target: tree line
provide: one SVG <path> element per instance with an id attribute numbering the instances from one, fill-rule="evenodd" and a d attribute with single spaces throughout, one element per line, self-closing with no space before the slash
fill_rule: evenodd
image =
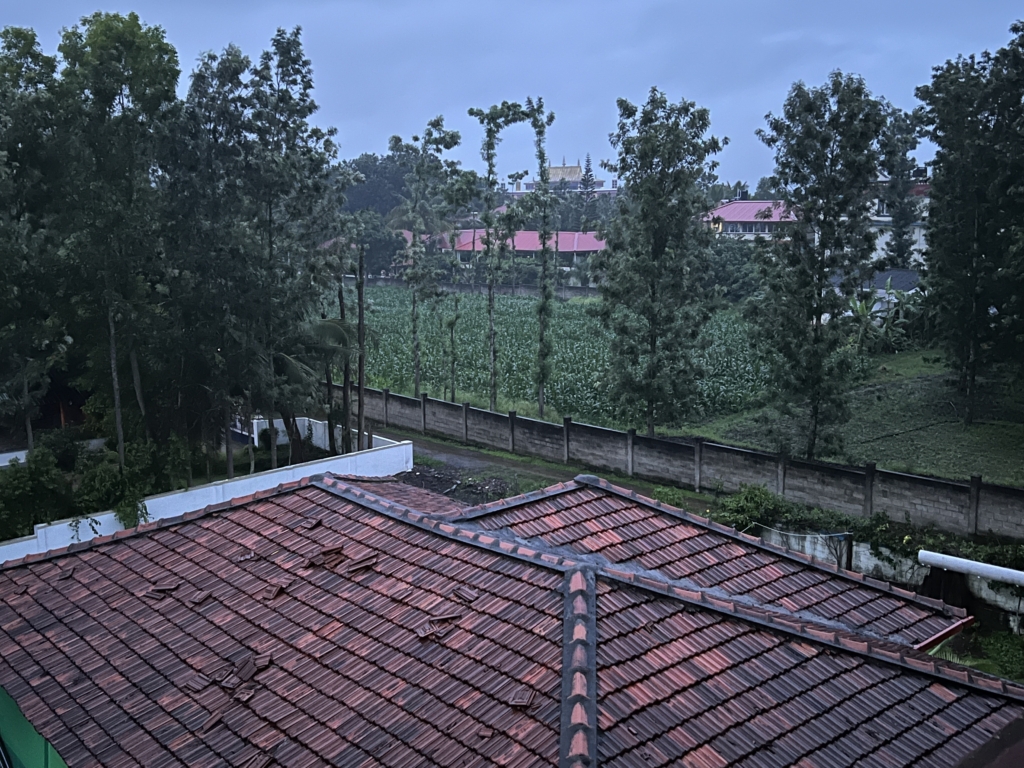
<path id="1" fill-rule="evenodd" d="M 701 327 L 722 297 L 750 295 L 745 307 L 772 362 L 778 406 L 800 426 L 800 453 L 812 458 L 833 448 L 846 413 L 845 390 L 855 364 L 856 315 L 848 317 L 876 263 L 870 213 L 881 193 L 894 220 L 885 263 L 905 264 L 909 256 L 915 142 L 924 134 L 936 144 L 924 280 L 936 338 L 945 345 L 969 402 L 984 371 L 1024 359 L 1020 187 L 1024 28 L 996 54 L 958 58 L 936 68 L 931 84 L 917 89 L 922 108 L 908 114 L 871 95 L 861 78 L 837 72 L 817 88 L 797 83 L 758 135 L 775 155 L 775 172 L 758 184 L 789 216 L 753 249 L 714 235 L 707 225 L 717 183 L 715 158 L 728 141 L 712 136 L 709 111 L 652 88 L 643 105 L 620 98 L 608 169 L 622 182 L 616 198 L 597 197 L 589 156 L 581 191 L 568 193 L 550 182 L 545 140 L 555 116 L 538 97 L 469 110 L 480 125 L 482 173 L 465 170 L 449 154 L 463 139 L 438 116 L 408 140 L 392 137 L 388 154 L 339 161 L 334 130 L 315 126 L 312 65 L 303 52 L 300 30 L 280 30 L 254 60 L 234 46 L 200 57 L 180 99 L 178 56 L 160 28 L 144 25 L 136 15 L 95 13 L 63 32 L 56 55 L 45 54 L 32 30 L 9 27 L 0 32 L 0 415 L 34 444 L 32 421 L 55 380 L 89 394 L 85 412 L 113 449 L 99 461 L 91 503 L 115 506 L 190 479 L 193 461 L 228 440 L 232 426 L 258 413 L 282 417 L 294 459 L 306 449 L 294 415 L 325 408 L 330 422 L 351 423 L 351 388 L 365 382 L 365 345 L 373 340 L 361 279 L 386 259 L 410 281 L 414 379 L 419 386 L 419 314 L 423 301 L 444 307 L 451 399 L 455 399 L 459 297 L 440 291 L 441 278 L 460 280 L 468 273 L 450 244 L 467 223 L 481 230 L 481 254 L 472 267 L 488 288 L 489 404 L 497 407 L 495 288 L 515 271 L 514 233 L 528 227 L 539 231 L 535 396 L 542 416 L 550 376 L 552 288 L 559 275 L 552 235 L 567 222 L 598 232 L 608 244 L 587 268 L 601 291 L 594 310 L 612 334 L 612 362 L 605 378 L 624 419 L 654 429 L 685 417 L 699 376 L 691 355 Z M 497 153 L 504 132 L 520 123 L 534 133 L 536 166 L 534 191 L 513 201 L 504 191 L 527 173 L 498 178 Z M 277 466 L 277 441 L 272 427 L 267 451 Z M 356 296 L 342 276 L 356 273 Z M 340 413 L 332 393 L 340 376 Z"/>

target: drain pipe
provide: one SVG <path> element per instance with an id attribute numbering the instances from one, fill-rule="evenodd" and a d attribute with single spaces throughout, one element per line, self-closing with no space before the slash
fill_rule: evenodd
<path id="1" fill-rule="evenodd" d="M 937 553 L 921 550 L 918 555 L 919 563 L 923 565 L 961 573 L 1017 586 L 1024 587 L 1024 572 L 1016 570 Z"/>

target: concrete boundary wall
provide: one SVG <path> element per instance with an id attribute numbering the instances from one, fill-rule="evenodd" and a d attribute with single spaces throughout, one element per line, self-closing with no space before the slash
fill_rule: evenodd
<path id="1" fill-rule="evenodd" d="M 385 391 L 366 389 L 367 415 L 378 425 L 443 436 L 468 444 L 589 467 L 703 491 L 736 492 L 742 485 L 760 485 L 793 501 L 861 516 L 884 514 L 891 520 L 935 527 L 959 534 L 992 534 L 1024 540 L 1024 489 L 987 484 L 978 476 L 967 483 L 879 470 L 872 464 L 862 467 L 789 459 L 784 456 L 700 440 L 667 440 L 573 422 L 568 418 L 557 424 L 474 408 L 466 402 L 460 406 L 424 396 L 418 400 Z"/>
<path id="2" fill-rule="evenodd" d="M 366 477 L 386 477 L 410 470 L 413 465 L 412 442 L 398 442 L 374 435 L 371 449 L 290 466 L 255 474 L 145 498 L 146 511 L 150 521 L 176 516 L 303 478 L 329 472 L 336 474 Z M 101 535 L 109 535 L 123 529 L 113 512 L 109 510 L 78 521 L 66 520 L 35 526 L 32 535 L 0 543 L 0 562 L 60 548 Z"/>

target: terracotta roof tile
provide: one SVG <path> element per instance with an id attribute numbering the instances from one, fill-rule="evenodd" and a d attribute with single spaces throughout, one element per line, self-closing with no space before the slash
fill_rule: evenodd
<path id="1" fill-rule="evenodd" d="M 855 621 L 829 625 L 831 615 L 902 628 L 934 618 L 912 599 L 848 579 L 818 602 L 822 616 L 801 608 L 805 594 L 837 576 L 658 508 L 643 499 L 575 484 L 444 522 L 371 492 L 391 487 L 326 477 L 90 545 L 0 568 L 0 684 L 70 765 L 324 765 L 637 765 L 830 765 L 859 756 L 865 765 L 953 764 L 1024 712 L 1024 690 L 864 633 Z M 644 569 L 642 559 L 684 545 L 713 586 L 667 577 L 666 566 Z M 777 590 L 773 602 L 718 588 L 733 579 L 730 563 L 747 558 Z M 544 520 L 525 544 L 507 531 Z M 545 540 L 554 522 L 563 521 L 560 546 Z M 629 546 L 641 548 L 616 561 L 607 554 Z M 883 600 L 897 601 L 896 611 L 886 613 Z"/>
<path id="2" fill-rule="evenodd" d="M 772 547 L 720 525 L 587 476 L 579 476 L 576 481 L 507 500 L 467 509 L 457 520 L 472 521 L 487 530 L 501 531 L 576 553 L 596 554 L 612 563 L 655 571 L 695 590 L 708 590 L 810 618 L 828 619 L 840 627 L 855 628 L 868 635 L 917 646 L 956 626 L 964 612 L 890 586 L 886 583 L 837 569 L 834 564 L 813 563 L 796 553 Z"/>

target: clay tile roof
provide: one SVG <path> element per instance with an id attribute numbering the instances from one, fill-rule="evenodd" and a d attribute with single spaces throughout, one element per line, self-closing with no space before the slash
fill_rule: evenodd
<path id="1" fill-rule="evenodd" d="M 373 492 L 401 490 L 391 484 L 325 477 L 311 479 L 76 550 L 0 567 L 0 684 L 69 765 L 216 766 L 518 766 L 755 765 L 955 765 L 1024 714 L 1024 689 L 884 639 L 689 582 L 590 553 L 485 527 L 492 516 L 545 504 L 558 515 L 557 500 L 596 498 L 614 515 L 621 496 L 592 483 L 569 483 L 547 498 L 540 494 L 448 521 Z"/>
<path id="2" fill-rule="evenodd" d="M 655 571 L 693 590 L 712 590 L 717 594 L 831 623 L 837 628 L 854 629 L 863 634 L 910 645 L 929 647 L 966 617 L 963 611 L 854 573 L 838 570 L 834 564 L 811 563 L 808 559 L 701 518 L 589 476 L 579 476 L 575 482 L 464 510 L 460 520 L 473 520 L 486 530 L 503 530 L 523 539 L 536 541 L 574 553 L 592 553 L 608 563 Z"/>

